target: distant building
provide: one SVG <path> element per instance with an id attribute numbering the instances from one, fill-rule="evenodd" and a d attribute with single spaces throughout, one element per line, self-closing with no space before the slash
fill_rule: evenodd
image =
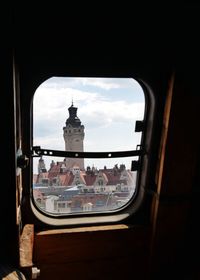
<path id="1" fill-rule="evenodd" d="M 34 175 L 34 186 L 45 186 L 57 188 L 59 187 L 68 187 L 79 186 L 83 192 L 88 192 L 92 188 L 95 193 L 107 191 L 111 191 L 115 189 L 119 191 L 128 191 L 135 183 L 135 179 L 132 171 L 128 170 L 122 164 L 117 170 L 115 165 L 113 168 L 109 168 L 100 169 L 87 167 L 86 171 L 81 169 L 77 166 L 72 167 L 74 168 L 67 169 L 65 165 L 65 161 L 61 162 L 57 162 L 55 165 L 51 166 L 48 172 L 43 172 Z"/>
<path id="2" fill-rule="evenodd" d="M 42 156 L 39 160 L 38 165 L 38 174 L 47 172 L 45 164 L 43 159 Z"/>
<path id="3" fill-rule="evenodd" d="M 38 202 L 43 200 L 38 199 L 38 191 L 35 197 L 35 190 L 39 191 L 42 195 L 44 200 L 46 200 L 46 205 L 45 207 L 46 211 L 58 213 L 64 213 L 86 211 L 93 211 L 91 210 L 99 211 L 117 208 L 126 203 L 132 196 L 135 190 L 135 186 L 136 174 L 124 168 L 118 168 L 114 167 L 109 169 L 105 168 L 101 169 L 87 167 L 87 170 L 81 170 L 77 167 L 72 168 L 69 170 L 63 167 L 64 162 L 58 162 L 55 165 L 51 166 L 48 172 L 38 174 L 34 176 L 34 199 Z"/>
<path id="4" fill-rule="evenodd" d="M 66 121 L 66 125 L 63 129 L 63 133 L 65 144 L 65 150 L 68 151 L 74 151 L 83 152 L 83 142 L 85 133 L 84 132 L 84 125 L 82 125 L 80 120 L 77 116 L 77 108 L 75 107 L 74 106 L 72 101 L 72 105 L 68 108 L 69 113 L 69 117 Z M 66 158 L 66 160 L 65 164 L 67 169 L 69 169 L 76 165 L 82 170 L 84 170 L 84 159 L 82 158 Z"/>

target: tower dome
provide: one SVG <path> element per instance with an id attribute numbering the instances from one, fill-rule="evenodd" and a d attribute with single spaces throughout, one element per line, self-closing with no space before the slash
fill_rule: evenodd
<path id="1" fill-rule="evenodd" d="M 81 122 L 79 118 L 77 116 L 77 109 L 79 108 L 75 107 L 74 106 L 72 101 L 72 105 L 68 108 L 69 114 L 69 116 L 67 120 L 66 121 L 66 126 L 70 125 L 74 127 L 78 127 L 81 126 Z"/>

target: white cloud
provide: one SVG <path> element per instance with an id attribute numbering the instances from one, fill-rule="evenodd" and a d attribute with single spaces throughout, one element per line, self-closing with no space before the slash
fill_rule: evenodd
<path id="1" fill-rule="evenodd" d="M 80 80 L 83 85 L 85 86 L 85 85 L 98 87 L 103 89 L 108 90 L 113 89 L 120 88 L 120 83 L 112 82 L 113 79 L 106 79 L 92 78 L 94 79 L 88 78 L 81 78 Z"/>
<path id="2" fill-rule="evenodd" d="M 100 88 L 106 90 L 124 88 L 130 88 L 134 90 L 141 90 L 141 88 L 137 81 L 132 78 L 95 78 L 71 77 L 73 78 L 67 77 L 52 77 L 43 83 L 41 86 L 48 88 L 52 88 L 57 89 L 62 87 L 65 88 L 75 88 L 79 87 L 92 86 L 98 88 Z"/>
<path id="3" fill-rule="evenodd" d="M 72 101 L 71 95 L 75 97 L 74 104 L 79 108 L 77 113 L 79 117 L 89 128 L 95 126 L 108 126 L 115 122 L 133 121 L 134 120 L 143 118 L 144 110 L 144 103 L 129 103 L 123 100 L 119 101 L 114 101 L 106 100 L 104 96 L 102 96 L 98 93 L 92 92 L 88 92 L 67 88 L 63 89 L 63 88 L 55 90 L 53 89 L 41 88 L 36 91 L 34 99 L 34 122 L 40 126 L 45 123 L 47 127 L 51 128 L 52 132 L 54 127 L 60 127 L 64 126 L 65 121 L 68 116 L 68 108 Z"/>
<path id="4" fill-rule="evenodd" d="M 54 137 L 50 136 L 52 137 L 47 136 L 43 137 L 35 137 L 34 140 L 34 145 L 37 146 L 41 146 L 41 148 L 48 149 L 60 150 L 64 150 L 64 137 L 58 137 L 63 135 L 55 135 Z"/>
<path id="5" fill-rule="evenodd" d="M 139 119 L 143 119 L 144 111 L 144 104 L 142 103 L 128 103 L 124 101 L 115 101 L 111 102 L 102 100 L 97 100 L 95 103 L 93 102 L 88 101 L 86 105 L 85 105 L 79 109 L 80 113 L 80 114 L 84 116 L 84 120 L 89 124 L 94 123 L 100 126 L 110 126 L 112 123 L 117 122 L 126 122 L 128 121 L 133 122 L 133 120 Z"/>

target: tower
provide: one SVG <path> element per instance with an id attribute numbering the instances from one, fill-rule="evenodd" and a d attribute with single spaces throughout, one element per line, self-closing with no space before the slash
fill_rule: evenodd
<path id="1" fill-rule="evenodd" d="M 69 113 L 69 117 L 66 121 L 66 125 L 63 129 L 63 133 L 65 144 L 65 150 L 68 151 L 74 151 L 83 152 L 83 148 L 84 132 L 84 127 L 81 123 L 80 119 L 77 116 L 77 107 L 74 107 L 73 103 L 72 101 L 72 105 L 68 108 Z M 84 159 L 82 158 L 66 158 L 66 165 L 67 169 L 68 169 L 72 168 L 75 164 L 76 166 L 78 165 L 81 170 L 84 170 Z"/>
<path id="2" fill-rule="evenodd" d="M 38 174 L 47 172 L 46 168 L 45 163 L 42 157 L 40 157 L 38 164 Z"/>

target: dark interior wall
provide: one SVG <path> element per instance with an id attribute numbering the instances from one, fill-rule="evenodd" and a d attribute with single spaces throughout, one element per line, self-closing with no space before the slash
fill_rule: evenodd
<path id="1" fill-rule="evenodd" d="M 200 104 L 200 97 L 197 93 L 197 88 L 195 84 L 195 78 L 196 74 L 185 73 L 177 71 L 175 75 L 169 121 L 168 125 L 163 124 L 163 131 L 167 128 L 167 132 L 164 146 L 163 163 L 161 163 L 161 176 L 158 184 L 157 193 L 154 198 L 156 206 L 152 211 L 156 211 L 156 217 L 153 222 L 153 230 L 152 241 L 153 243 L 151 261 L 153 263 L 152 268 L 153 274 L 156 279 L 160 277 L 167 280 L 172 274 L 175 278 L 182 277 L 193 279 L 198 279 L 198 270 L 195 268 L 196 264 L 196 257 L 194 247 L 194 243 L 198 249 L 199 243 L 195 228 L 197 229 L 198 223 L 197 212 L 191 211 L 194 206 L 197 211 L 199 206 L 194 204 L 194 181 L 199 171 L 197 171 L 199 159 L 198 158 L 199 134 L 196 129 L 198 125 L 198 121 L 197 117 Z M 199 194 L 195 190 L 196 202 L 199 198 Z M 193 230 L 194 237 L 191 238 Z M 165 270 L 165 276 L 162 275 Z M 191 227 L 193 223 L 193 229 Z"/>
<path id="2" fill-rule="evenodd" d="M 193 118 L 185 123 L 179 123 L 183 132 L 185 128 L 186 138 L 182 133 L 180 154 L 180 158 L 189 141 L 191 146 L 187 149 L 187 162 L 182 162 L 186 171 L 193 165 L 194 174 L 191 175 L 188 184 L 191 189 L 186 195 L 191 203 L 184 217 L 186 228 L 184 238 L 175 259 L 171 262 L 171 269 L 177 264 L 180 268 L 183 263 L 196 271 L 193 275 L 197 275 L 197 258 L 184 258 L 186 255 L 185 250 L 190 256 L 198 253 L 199 246 L 197 225 L 199 209 L 199 157 L 197 157 L 198 147 L 198 115 L 199 89 L 198 85 L 199 49 L 198 37 L 199 29 L 198 7 L 190 5 L 186 5 L 178 8 L 170 7 L 160 10 L 137 8 L 122 19 L 122 15 L 127 15 L 123 9 L 118 13 L 111 14 L 106 12 L 97 16 L 93 14 L 88 17 L 71 16 L 64 11 L 57 13 L 55 9 L 44 13 L 35 7 L 31 12 L 24 13 L 20 6 L 15 8 L 14 17 L 14 26 L 9 30 L 13 36 L 13 42 L 7 46 L 1 54 L 2 60 L 1 66 L 3 75 L 2 84 L 1 83 L 3 105 L 5 112 L 2 116 L 3 132 L 2 142 L 3 146 L 2 152 L 5 163 L 2 168 L 2 174 L 7 174 L 4 186 L 2 190 L 2 197 L 9 197 L 9 204 L 3 198 L 0 207 L 2 225 L 0 239 L 0 255 L 2 260 L 17 263 L 17 251 L 18 239 L 16 223 L 16 197 L 15 180 L 16 164 L 15 125 L 14 120 L 15 112 L 14 105 L 12 47 L 13 43 L 19 68 L 22 90 L 22 98 L 28 99 L 25 90 L 35 85 L 29 84 L 32 77 L 45 72 L 44 79 L 56 71 L 62 75 L 79 75 L 84 71 L 85 75 L 122 75 L 126 76 L 130 71 L 137 72 L 137 76 L 146 78 L 151 83 L 153 88 L 161 89 L 160 101 L 163 107 L 166 95 L 166 87 L 171 73 L 175 71 L 180 78 L 177 87 L 181 90 L 175 102 L 176 108 L 184 104 L 185 110 L 179 116 L 186 114 L 192 114 Z M 160 234 L 156 236 L 156 244 L 164 244 L 167 232 L 161 222 Z M 137 256 L 128 252 L 122 263 L 132 262 Z M 170 146 L 176 151 L 178 138 L 174 139 L 172 132 Z M 191 144 L 188 132 L 193 134 L 195 146 Z M 157 258 L 162 257 L 162 249 L 154 252 Z M 169 265 L 167 255 L 162 264 Z M 112 265 L 120 265 L 120 260 L 115 262 L 111 261 Z M 173 161 L 173 154 L 171 151 L 171 158 L 167 166 Z M 189 104 L 187 108 L 187 98 L 191 98 Z M 143 254 L 146 247 L 142 246 L 137 249 L 143 248 Z M 156 262 L 151 264 L 157 269 Z M 37 258 L 42 261 L 42 254 Z M 146 258 L 141 256 L 141 262 Z M 66 65 L 70 72 L 66 72 Z M 115 242 L 116 249 L 119 244 Z M 178 169 L 180 176 L 182 171 Z M 145 232 L 141 235 L 145 238 Z M 162 273 L 162 265 L 159 272 Z M 38 245 L 40 241 L 37 236 Z M 187 273 L 191 275 L 188 268 Z M 89 264 L 87 268 L 89 274 Z"/>
<path id="3" fill-rule="evenodd" d="M 199 77 L 197 65 L 199 61 L 197 54 L 196 58 L 187 74 L 187 77 L 181 74 L 181 81 L 179 85 L 179 93 L 176 100 L 177 107 L 180 107 L 178 103 L 181 98 L 181 107 L 183 117 L 181 128 L 176 130 L 181 137 L 181 142 L 183 143 L 177 151 L 181 153 L 179 157 L 181 159 L 179 164 L 176 165 L 180 167 L 181 172 L 176 184 L 179 184 L 182 194 L 186 193 L 186 196 L 190 202 L 190 207 L 187 214 L 187 219 L 185 223 L 184 236 L 184 240 L 181 248 L 179 252 L 179 270 L 183 270 L 184 274 L 193 279 L 198 279 L 200 276 L 197 262 L 199 249 L 200 249 L 199 234 L 199 221 L 200 203 L 199 205 L 200 197 L 200 187 L 199 183 L 200 165 L 199 154 L 200 132 L 197 128 L 199 125 L 199 118 L 200 98 L 198 86 L 198 77 Z M 184 92 L 184 98 L 182 96 Z M 178 122 L 180 122 L 179 118 Z M 184 120 L 185 115 L 185 122 Z"/>
<path id="4" fill-rule="evenodd" d="M 12 263 L 18 263 L 18 229 L 16 223 L 16 178 L 15 180 L 16 172 L 16 157 L 15 134 L 15 121 L 13 79 L 13 67 L 12 52 L 11 48 L 7 48 L 4 53 L 1 53 L 1 68 L 2 78 L 1 89 L 2 107 L 1 112 L 2 128 L 1 146 L 2 144 L 1 152 L 3 160 L 1 165 L 2 183 L 1 192 L 0 215 L 1 222 L 0 245 L 1 248 L 0 253 L 0 260 L 7 262 L 8 261 L 12 261 Z"/>

